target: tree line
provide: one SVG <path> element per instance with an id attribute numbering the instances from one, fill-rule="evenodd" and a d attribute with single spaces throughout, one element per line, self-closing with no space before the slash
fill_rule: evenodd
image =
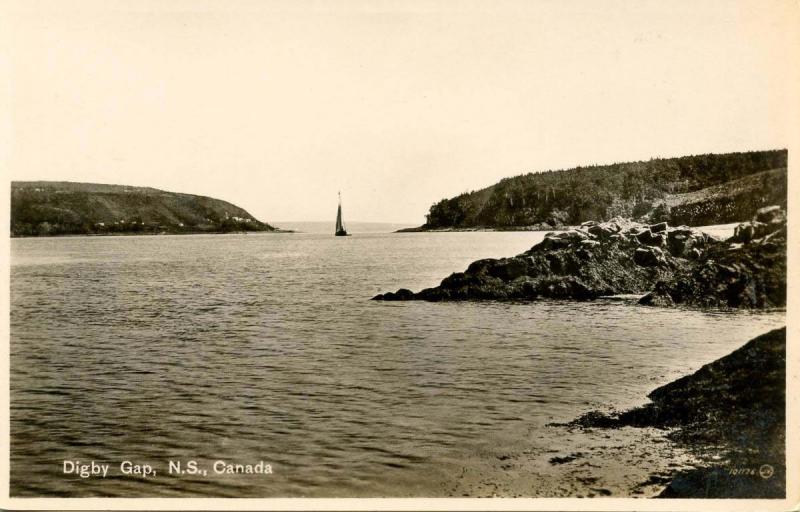
<path id="1" fill-rule="evenodd" d="M 722 154 L 708 154 L 665 159 L 659 158 L 643 161 L 579 167 L 565 170 L 530 173 L 504 179 L 492 186 L 439 201 L 430 207 L 424 228 L 512 227 L 540 225 L 544 227 L 578 223 L 588 220 L 607 220 L 615 216 L 639 217 L 662 205 L 665 198 L 670 195 L 696 191 L 765 171 L 786 167 L 788 153 L 786 149 Z"/>

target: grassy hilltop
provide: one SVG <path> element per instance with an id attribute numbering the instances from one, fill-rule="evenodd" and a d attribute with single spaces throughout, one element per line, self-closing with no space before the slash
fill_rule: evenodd
<path id="1" fill-rule="evenodd" d="M 575 168 L 567 170 L 530 173 L 504 179 L 492 186 L 440 201 L 431 206 L 426 223 L 421 229 L 476 228 L 512 229 L 525 227 L 540 229 L 579 224 L 587 220 L 603 221 L 619 216 L 650 222 L 666 221 L 671 224 L 702 225 L 734 222 L 751 218 L 760 207 L 776 204 L 786 207 L 787 195 L 787 150 L 773 150 L 739 153 L 702 155 Z"/>
<path id="2" fill-rule="evenodd" d="M 245 210 L 225 201 L 203 196 L 169 192 L 146 187 L 64 182 L 35 181 L 31 182 L 11 182 L 11 236 L 38 236 L 80 234 L 191 233 L 219 233 L 241 231 L 275 231 L 273 227 L 256 219 Z"/>

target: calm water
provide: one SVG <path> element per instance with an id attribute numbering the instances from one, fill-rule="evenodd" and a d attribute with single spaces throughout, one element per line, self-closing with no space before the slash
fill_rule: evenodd
<path id="1" fill-rule="evenodd" d="M 348 238 L 308 234 L 12 239 L 11 298 L 12 495 L 243 496 L 437 496 L 464 466 L 518 447 L 557 446 L 564 432 L 543 426 L 550 421 L 566 421 L 594 407 L 627 407 L 641 402 L 649 390 L 731 351 L 752 337 L 784 324 L 784 314 L 706 313 L 640 307 L 629 302 L 557 303 L 382 303 L 367 300 L 380 291 L 431 286 L 478 258 L 516 255 L 541 239 L 542 233 L 359 234 Z M 211 463 L 219 459 L 237 463 L 269 462 L 273 475 L 211 475 Z M 111 463 L 109 477 L 83 479 L 62 473 L 64 459 Z M 168 475 L 168 460 L 193 460 L 209 470 L 209 476 Z M 158 476 L 146 479 L 121 475 L 117 466 L 124 460 L 153 465 Z"/>

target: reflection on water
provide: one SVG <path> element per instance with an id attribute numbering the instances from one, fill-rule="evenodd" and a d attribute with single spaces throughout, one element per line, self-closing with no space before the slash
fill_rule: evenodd
<path id="1" fill-rule="evenodd" d="M 363 234 L 347 238 L 310 234 L 12 239 L 11 300 L 12 495 L 73 496 L 441 496 L 446 482 L 467 463 L 522 445 L 558 446 L 561 433 L 543 427 L 548 422 L 569 420 L 593 407 L 639 404 L 649 390 L 731 351 L 754 336 L 784 323 L 783 314 L 711 313 L 643 308 L 629 302 L 557 303 L 386 303 L 367 300 L 379 291 L 430 286 L 478 258 L 514 255 L 537 243 L 542 233 Z M 210 471 L 213 460 L 272 464 L 273 475 L 168 475 L 168 460 L 196 460 Z M 104 479 L 61 474 L 64 459 L 110 463 L 113 474 Z M 125 460 L 151 464 L 159 473 L 149 480 L 119 475 L 118 463 Z"/>

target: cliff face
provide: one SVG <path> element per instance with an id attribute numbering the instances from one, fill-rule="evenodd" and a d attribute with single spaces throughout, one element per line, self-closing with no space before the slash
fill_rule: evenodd
<path id="1" fill-rule="evenodd" d="M 487 188 L 442 200 L 431 206 L 426 223 L 420 230 L 481 228 L 504 229 L 531 228 L 545 230 L 592 220 L 603 221 L 619 216 L 650 223 L 666 221 L 673 225 L 683 224 L 693 226 L 734 222 L 751 217 L 759 208 L 775 204 L 786 207 L 787 197 L 787 150 L 774 150 L 743 153 L 714 154 L 586 167 L 527 174 L 505 179 Z"/>
<path id="2" fill-rule="evenodd" d="M 185 233 L 210 233 L 242 231 L 274 231 L 273 227 L 256 219 L 245 210 L 225 201 L 204 196 L 167 192 L 151 188 L 96 184 L 63 182 L 11 182 L 11 236 L 39 236 L 77 234 Z"/>

